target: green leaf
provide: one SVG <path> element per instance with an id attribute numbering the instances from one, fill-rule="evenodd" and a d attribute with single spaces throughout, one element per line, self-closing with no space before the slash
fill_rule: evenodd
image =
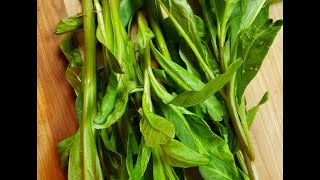
<path id="1" fill-rule="evenodd" d="M 73 135 L 69 137 L 60 142 L 57 146 L 62 168 L 66 169 L 68 165 L 70 152 L 76 135 Z"/>
<path id="2" fill-rule="evenodd" d="M 104 145 L 104 147 L 105 147 L 111 152 L 107 152 L 114 157 L 115 161 L 116 159 L 120 165 L 122 162 L 122 157 L 120 153 L 118 152 L 117 151 L 113 145 L 111 143 L 107 133 L 107 129 L 102 129 L 101 131 L 100 129 L 100 134 L 102 141 Z"/>
<path id="3" fill-rule="evenodd" d="M 203 73 L 199 64 L 197 61 L 195 56 L 191 49 L 183 39 L 180 43 L 179 52 L 179 54 L 184 63 L 185 63 L 187 71 L 195 76 L 199 77 L 197 78 L 199 79 L 204 76 L 204 73 Z M 203 78 L 202 80 L 204 80 Z"/>
<path id="4" fill-rule="evenodd" d="M 219 24 L 223 22 L 222 21 L 224 15 L 225 5 L 227 1 L 228 0 L 221 0 L 211 1 L 199 0 L 199 3 L 201 7 L 203 12 L 204 12 L 204 16 L 209 27 L 213 27 L 217 25 L 215 24 Z M 212 24 L 209 23 L 212 21 Z"/>
<path id="5" fill-rule="evenodd" d="M 251 81 L 256 75 L 261 66 L 264 59 L 278 32 L 281 28 L 283 21 L 279 20 L 273 23 L 271 19 L 260 26 L 254 26 L 249 28 L 241 33 L 239 39 L 237 52 L 239 57 L 244 61 L 242 66 L 239 70 L 237 74 L 237 95 L 238 99 L 241 99 L 243 93 L 248 85 Z"/>
<path id="6" fill-rule="evenodd" d="M 100 136 L 97 133 L 96 135 L 97 148 L 99 159 L 101 164 L 102 174 L 103 172 L 103 176 L 104 180 L 106 178 L 108 173 L 107 164 L 107 158 L 108 154 L 106 153 L 108 153 L 106 149 L 102 144 L 102 140 Z"/>
<path id="7" fill-rule="evenodd" d="M 253 121 L 255 116 L 258 111 L 260 106 L 268 101 L 269 97 L 269 93 L 267 92 L 266 92 L 261 99 L 258 104 L 249 110 L 247 114 L 247 120 L 249 128 L 251 127 Z"/>
<path id="8" fill-rule="evenodd" d="M 119 82 L 118 82 L 116 74 L 112 72 L 110 78 L 109 77 L 109 82 L 107 87 L 106 92 L 103 98 L 102 103 L 94 120 L 95 123 L 98 124 L 104 124 L 106 120 L 112 111 L 115 105 L 117 95 L 118 85 Z"/>
<path id="9" fill-rule="evenodd" d="M 219 90 L 230 80 L 232 76 L 241 65 L 243 61 L 239 60 L 238 60 L 228 67 L 225 73 L 218 76 L 212 80 L 207 83 L 200 91 L 188 91 L 178 95 L 170 102 L 169 103 L 179 106 L 186 107 L 188 107 L 196 105 L 202 102 L 208 98 Z"/>
<path id="10" fill-rule="evenodd" d="M 128 69 L 130 73 L 131 78 L 135 81 L 137 85 L 142 85 L 143 83 L 143 76 L 140 68 L 138 63 L 136 59 L 135 48 L 135 43 L 131 41 L 129 41 L 127 42 L 128 54 Z"/>
<path id="11" fill-rule="evenodd" d="M 163 154 L 161 147 L 158 146 L 160 145 L 158 145 L 153 148 L 152 148 L 153 166 L 153 174 L 154 180 L 162 180 L 166 179 L 175 180 L 179 180 L 179 179 L 175 172 L 173 168 L 165 163 L 162 158 L 162 154 Z"/>
<path id="12" fill-rule="evenodd" d="M 65 73 L 67 79 L 70 84 L 73 88 L 77 96 L 81 91 L 81 75 L 80 75 L 82 68 L 78 67 L 68 67 Z"/>
<path id="13" fill-rule="evenodd" d="M 133 81 L 128 81 L 126 82 L 121 79 L 121 75 L 118 74 L 118 82 L 120 81 L 122 83 L 118 83 L 118 87 L 117 95 L 116 95 L 114 107 L 112 111 L 107 118 L 107 120 L 102 124 L 98 124 L 94 123 L 93 126 L 97 129 L 104 129 L 109 127 L 113 124 L 117 122 L 123 115 L 127 108 L 127 105 L 130 93 L 134 93 L 136 91 L 140 91 L 140 89 L 137 89 L 136 83 Z"/>
<path id="14" fill-rule="evenodd" d="M 83 154 L 82 147 L 84 142 L 83 142 L 81 134 L 82 132 L 78 130 L 78 132 L 72 137 L 74 137 L 71 149 L 70 150 L 69 158 L 68 173 L 68 179 L 73 180 L 83 179 L 85 178 L 95 180 L 97 179 L 100 180 L 102 179 L 102 174 L 101 167 L 96 147 L 94 143 L 94 139 L 92 135 L 93 134 L 89 134 L 87 143 L 89 150 L 88 154 L 85 156 L 89 159 L 85 159 L 88 166 L 85 167 L 91 167 L 89 168 L 83 168 Z"/>
<path id="15" fill-rule="evenodd" d="M 129 22 L 132 18 L 136 11 L 142 7 L 143 5 L 143 0 L 120 0 L 120 4 L 119 11 L 120 18 L 123 25 L 125 27 L 127 26 Z"/>
<path id="16" fill-rule="evenodd" d="M 207 1 L 203 0 L 199 0 L 199 3 L 202 9 L 203 17 L 204 15 L 204 20 L 207 26 L 209 32 L 210 38 L 214 52 L 215 58 L 218 58 L 218 46 L 217 42 L 218 28 L 217 30 L 218 24 L 220 27 L 220 22 L 222 21 L 223 15 L 223 11 L 225 7 L 225 1 L 223 0 Z"/>
<path id="17" fill-rule="evenodd" d="M 164 70 L 160 69 L 157 69 L 153 68 L 152 70 L 155 77 L 159 79 L 165 83 L 166 84 L 167 84 L 172 87 L 173 85 L 174 87 L 174 81 L 169 78 L 166 74 Z"/>
<path id="18" fill-rule="evenodd" d="M 205 23 L 201 18 L 202 17 L 200 17 L 196 15 L 194 15 L 194 19 L 198 30 L 199 30 L 199 35 L 201 39 L 205 41 L 206 40 L 208 39 L 209 35 L 208 30 Z"/>
<path id="19" fill-rule="evenodd" d="M 140 130 L 145 140 L 145 144 L 150 147 L 154 147 L 155 145 L 168 143 L 175 135 L 175 128 L 173 123 L 162 117 L 151 112 L 148 108 L 145 96 L 143 96 L 142 105 L 143 113 L 143 117 L 141 121 L 140 122 Z"/>
<path id="20" fill-rule="evenodd" d="M 155 58 L 160 65 L 165 71 L 168 76 L 176 83 L 174 88 L 179 88 L 181 92 L 182 91 L 186 91 L 199 90 L 203 88 L 205 84 L 196 76 L 195 76 L 174 62 L 167 59 L 155 48 L 152 42 L 150 42 L 150 44 L 151 50 Z M 203 114 L 201 115 L 208 114 L 213 120 L 218 121 L 222 120 L 223 111 L 223 107 L 221 102 L 213 95 L 213 96 L 209 97 L 209 99 L 200 104 L 199 105 L 198 113 Z"/>
<path id="21" fill-rule="evenodd" d="M 134 168 L 133 163 L 133 149 L 132 144 L 133 138 L 133 134 L 128 134 L 127 145 L 127 151 L 126 162 L 126 166 L 129 177 L 129 178 L 134 174 L 133 172 Z"/>
<path id="22" fill-rule="evenodd" d="M 105 65 L 110 65 L 112 70 L 120 74 L 124 74 L 123 73 L 121 66 L 118 61 L 113 51 L 112 46 L 113 48 L 112 42 L 108 42 L 108 37 L 104 18 L 102 11 L 102 8 L 98 0 L 94 0 L 94 4 L 97 12 L 97 19 L 98 23 L 96 31 L 96 36 L 98 40 L 106 49 L 106 54 L 104 54 L 105 57 L 104 61 L 108 61 L 111 63 L 105 63 Z"/>
<path id="23" fill-rule="evenodd" d="M 78 13 L 70 17 L 62 19 L 58 24 L 55 29 L 54 33 L 58 35 L 64 34 L 70 32 L 74 32 L 78 31 L 83 28 L 82 27 L 83 22 L 82 13 Z"/>
<path id="24" fill-rule="evenodd" d="M 179 44 L 182 37 L 170 18 L 171 17 L 168 17 L 164 19 L 162 23 L 163 31 L 164 37 L 165 35 L 165 40 L 167 44 L 173 43 L 175 44 Z"/>
<path id="25" fill-rule="evenodd" d="M 159 101 L 158 104 L 162 113 L 163 113 L 164 117 L 173 123 L 175 127 L 175 133 L 179 140 L 184 143 L 187 147 L 198 152 L 199 152 L 198 148 L 201 148 L 194 136 L 191 129 L 184 116 L 180 109 L 176 106 L 167 104 L 165 104 Z"/>
<path id="26" fill-rule="evenodd" d="M 151 148 L 147 146 L 146 145 L 144 140 L 142 137 L 140 146 L 136 163 L 134 167 L 133 173 L 130 178 L 131 179 L 135 180 L 136 179 L 141 179 L 144 175 L 151 156 Z"/>
<path id="27" fill-rule="evenodd" d="M 75 102 L 75 107 L 77 120 L 79 124 L 79 126 L 82 121 L 82 114 L 83 100 L 83 96 L 81 92 L 79 95 L 78 93 L 78 95 Z"/>
<path id="28" fill-rule="evenodd" d="M 237 177 L 238 174 L 235 163 L 234 158 L 226 142 L 210 130 L 210 128 L 205 121 L 198 116 L 188 111 L 184 111 L 185 117 L 190 127 L 191 132 L 201 146 L 198 145 L 200 153 L 206 155 L 211 160 L 209 164 L 205 166 L 200 166 L 200 172 L 205 179 L 211 179 L 206 176 L 210 176 L 213 174 L 217 174 L 216 177 Z M 209 173 L 204 172 L 202 169 L 213 171 Z M 215 166 L 210 165 L 214 164 Z"/>
<path id="29" fill-rule="evenodd" d="M 61 42 L 60 45 L 60 47 L 63 53 L 69 62 L 70 65 L 68 66 L 75 67 L 81 67 L 83 63 L 82 60 L 80 52 L 76 47 L 74 41 L 73 36 L 74 34 L 72 33 L 68 33 Z"/>
<path id="30" fill-rule="evenodd" d="M 218 180 L 232 180 L 239 179 L 239 178 L 238 174 L 234 172 L 227 168 L 225 169 L 221 169 L 219 166 L 220 166 L 222 162 L 221 163 L 219 159 L 212 159 L 214 160 L 210 161 L 208 165 L 204 166 L 200 166 L 199 169 L 200 173 L 205 180 L 217 179 Z M 219 170 L 216 169 L 220 168 Z"/>
<path id="31" fill-rule="evenodd" d="M 68 33 L 60 43 L 60 47 L 63 53 L 69 62 L 68 68 L 67 69 L 65 73 L 66 78 L 72 87 L 73 87 L 76 94 L 78 96 L 81 91 L 81 76 L 82 66 L 83 64 L 80 52 L 75 46 L 75 44 L 73 40 L 73 33 Z"/>
<path id="32" fill-rule="evenodd" d="M 164 154 L 163 158 L 166 163 L 171 166 L 185 168 L 202 165 L 207 165 L 210 160 L 204 156 L 191 149 L 190 149 L 182 143 L 176 140 L 172 139 L 169 143 L 162 145 L 161 144 L 162 151 L 163 149 Z"/>
<path id="33" fill-rule="evenodd" d="M 265 6 L 267 7 L 263 7 L 260 11 L 252 24 L 254 26 L 259 26 L 265 23 L 269 18 L 269 6 Z"/>
<path id="34" fill-rule="evenodd" d="M 175 86 L 179 87 L 183 90 L 190 89 L 200 89 L 204 83 L 197 77 L 193 75 L 183 68 L 176 63 L 174 62 L 169 60 L 160 53 L 154 46 L 152 42 L 150 42 L 150 44 L 151 50 L 155 58 L 167 75 L 171 77 L 171 79 L 175 81 L 176 85 Z"/>
<path id="35" fill-rule="evenodd" d="M 80 131 L 78 131 L 74 136 L 74 138 L 72 146 L 70 150 L 69 158 L 68 173 L 68 179 L 75 179 L 73 180 L 79 179 L 83 179 L 82 164 L 82 157 L 81 148 L 82 144 L 80 135 Z"/>
<path id="36" fill-rule="evenodd" d="M 266 1 L 267 0 L 242 0 L 241 3 L 241 10 L 242 14 L 241 19 L 240 29 L 243 30 L 251 26 L 251 25 L 260 11 Z"/>
<path id="37" fill-rule="evenodd" d="M 154 38 L 154 35 L 150 28 L 147 25 L 147 23 L 145 19 L 144 18 L 140 18 L 140 16 L 138 16 L 138 32 L 136 38 L 138 44 L 140 48 L 140 52 L 143 54 L 145 50 L 146 46 L 148 46 L 150 41 Z"/>
<path id="38" fill-rule="evenodd" d="M 210 79 L 214 77 L 214 74 L 212 73 L 212 69 L 210 69 L 207 63 L 208 62 L 214 63 L 214 59 L 206 59 L 208 60 L 204 59 L 209 57 L 204 54 L 208 54 L 206 48 L 202 48 L 203 46 L 202 45 L 198 27 L 196 22 L 194 13 L 193 13 L 192 9 L 186 0 L 157 0 L 168 15 L 175 26 L 178 30 L 181 35 L 186 41 L 190 47 L 193 51 L 199 62 L 201 66 L 208 75 Z"/>
<path id="39" fill-rule="evenodd" d="M 206 168 L 222 176 L 233 177 L 237 177 L 237 171 L 233 155 L 230 150 L 227 143 L 221 138 L 211 131 L 211 130 L 207 123 L 200 117 L 198 115 L 191 112 L 182 107 L 178 107 L 171 104 L 164 104 L 159 101 L 160 109 L 166 118 L 174 123 L 176 130 L 176 134 L 180 141 L 191 149 L 204 155 L 212 161 L 217 164 L 217 166 L 211 167 Z M 150 76 L 151 84 L 156 93 L 164 102 L 169 100 L 173 98 L 155 79 Z"/>

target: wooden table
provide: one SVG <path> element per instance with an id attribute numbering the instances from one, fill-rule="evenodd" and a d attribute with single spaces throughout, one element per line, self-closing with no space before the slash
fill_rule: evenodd
<path id="1" fill-rule="evenodd" d="M 54 28 L 61 18 L 64 18 L 79 10 L 78 6 L 70 6 L 70 3 L 80 2 L 76 0 L 38 0 L 37 14 L 38 17 L 37 30 L 37 91 L 37 163 L 38 161 L 37 174 L 39 180 L 58 180 L 67 179 L 66 173 L 61 169 L 56 146 L 59 142 L 75 133 L 77 129 L 74 106 L 75 96 L 64 75 L 67 63 L 58 45 L 64 36 L 58 36 L 53 34 Z M 261 180 L 278 180 L 283 178 L 283 72 L 283 29 L 278 34 L 259 72 L 256 77 L 249 86 L 245 93 L 247 98 L 248 107 L 254 106 L 260 99 L 265 91 L 269 91 L 270 95 L 269 101 L 261 107 L 251 128 L 251 136 L 254 146 L 256 154 L 256 164 L 259 174 Z M 270 16 L 274 19 L 283 19 L 283 3 L 274 4 L 270 9 Z"/>

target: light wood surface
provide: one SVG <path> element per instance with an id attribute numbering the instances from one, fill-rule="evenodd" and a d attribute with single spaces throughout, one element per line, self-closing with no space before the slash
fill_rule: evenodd
<path id="1" fill-rule="evenodd" d="M 77 12 L 81 11 L 78 0 L 38 0 L 37 9 L 37 70 L 37 158 L 38 165 L 37 170 L 38 180 L 62 180 L 67 179 L 66 172 L 61 169 L 56 146 L 59 142 L 75 133 L 78 127 L 76 122 L 74 106 L 75 96 L 65 77 L 65 70 L 67 65 L 67 61 L 60 50 L 59 44 L 63 37 L 53 34 L 56 25 L 60 19 Z M 255 163 L 261 180 L 278 180 L 283 179 L 283 30 L 281 29 L 269 51 L 260 71 L 251 83 L 245 93 L 247 100 L 247 105 L 249 108 L 255 105 L 263 95 L 265 91 L 269 91 L 270 95 L 267 103 L 261 106 L 251 129 L 251 137 L 253 142 L 256 155 L 256 159 Z M 283 7 L 282 2 L 271 6 L 270 11 L 270 16 L 274 19 L 283 19 Z"/>

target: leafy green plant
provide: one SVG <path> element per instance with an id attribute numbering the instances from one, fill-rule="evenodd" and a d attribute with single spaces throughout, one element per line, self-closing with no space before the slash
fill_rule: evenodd
<path id="1" fill-rule="evenodd" d="M 282 20 L 272 21 L 269 17 L 269 5 L 277 1 L 255 0 L 225 0 L 209 1 L 201 0 L 191 6 L 187 0 L 150 0 L 146 1 L 120 0 L 83 0 L 82 13 L 63 19 L 58 23 L 54 33 L 65 36 L 60 45 L 62 51 L 69 63 L 65 73 L 66 78 L 76 93 L 75 109 L 79 127 L 78 132 L 57 144 L 62 167 L 68 168 L 68 179 L 215 179 L 257 179 L 257 175 L 253 172 L 255 155 L 249 136 L 249 130 L 259 107 L 267 101 L 269 95 L 267 91 L 257 105 L 247 111 L 244 91 L 258 72 L 273 41 L 282 25 Z M 75 34 L 82 32 L 84 36 L 84 59 L 81 55 Z M 131 29 L 137 27 L 137 32 L 133 37 Z M 161 8 L 165 11 L 168 17 L 164 18 Z M 199 11 L 197 15 L 193 12 L 196 7 Z"/>

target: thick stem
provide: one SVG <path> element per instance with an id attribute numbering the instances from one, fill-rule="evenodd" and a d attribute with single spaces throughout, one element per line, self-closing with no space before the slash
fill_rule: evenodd
<path id="1" fill-rule="evenodd" d="M 143 66 L 142 66 L 144 74 L 144 88 L 143 97 L 146 101 L 147 107 L 151 112 L 153 112 L 153 108 L 152 103 L 150 89 L 150 80 L 148 74 L 148 68 L 151 68 L 151 54 L 150 49 L 149 42 L 146 42 L 146 45 L 144 53 L 142 54 Z M 148 26 L 147 21 L 142 11 L 139 11 L 137 14 L 138 28 L 142 35 L 144 41 L 147 41 L 147 39 L 145 35 L 143 30 L 147 28 Z"/>
<path id="2" fill-rule="evenodd" d="M 82 138 L 82 168 L 84 175 L 84 179 L 89 179 L 93 176 L 98 179 L 103 179 L 100 164 L 98 158 L 97 148 L 91 148 L 96 146 L 94 138 L 95 131 L 93 128 L 92 124 L 97 111 L 96 100 L 96 92 L 97 88 L 96 77 L 96 48 L 95 25 L 95 15 L 93 9 L 93 4 L 92 0 L 83 0 L 83 21 L 84 39 L 85 57 L 83 67 L 84 94 L 83 95 L 83 119 L 81 131 Z M 95 166 L 99 163 L 98 167 Z M 93 170 L 90 174 L 89 172 Z"/>
<path id="3" fill-rule="evenodd" d="M 246 150 L 247 153 L 249 153 L 248 147 L 248 143 L 243 130 L 240 119 L 238 114 L 237 109 L 235 102 L 234 96 L 234 90 L 235 76 L 234 74 L 230 81 L 226 86 L 227 94 L 227 98 L 226 103 L 228 111 L 237 136 L 239 140 L 241 147 Z"/>
<path id="4" fill-rule="evenodd" d="M 235 76 L 234 74 L 232 78 L 230 81 L 227 85 L 227 98 L 226 102 L 227 108 L 229 112 L 231 120 L 240 144 L 240 146 L 246 165 L 248 171 L 251 179 L 254 179 L 251 162 L 254 160 L 254 153 L 252 148 L 251 141 L 246 136 L 240 120 L 235 102 L 234 87 L 235 80 Z"/>

